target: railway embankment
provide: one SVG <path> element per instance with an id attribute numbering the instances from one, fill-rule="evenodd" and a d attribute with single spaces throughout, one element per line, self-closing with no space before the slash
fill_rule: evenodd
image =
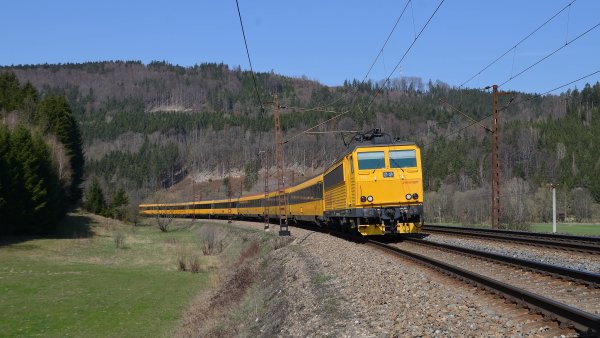
<path id="1" fill-rule="evenodd" d="M 559 328 L 556 322 L 546 320 L 497 296 L 408 260 L 402 260 L 363 244 L 345 240 L 323 233 L 292 227 L 292 241 L 287 245 L 270 252 L 259 266 L 259 277 L 247 297 L 262 305 L 252 323 L 247 323 L 246 333 L 258 336 L 326 336 L 377 337 L 390 336 L 533 336 L 576 335 L 575 331 Z M 235 221 L 232 225 L 236 227 L 250 228 L 262 231 L 263 224 Z M 276 232 L 277 227 L 272 225 L 272 232 Z"/>

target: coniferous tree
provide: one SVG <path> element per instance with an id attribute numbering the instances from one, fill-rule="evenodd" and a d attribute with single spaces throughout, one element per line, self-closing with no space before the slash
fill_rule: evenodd
<path id="1" fill-rule="evenodd" d="M 89 211 L 93 213 L 101 215 L 106 213 L 106 201 L 104 195 L 97 179 L 94 178 L 87 192 L 86 193 L 86 197 L 84 203 L 84 208 Z"/>
<path id="2" fill-rule="evenodd" d="M 22 96 L 21 91 L 19 85 L 19 81 L 14 73 L 2 73 L 0 76 L 0 110 L 11 111 L 17 109 L 20 105 L 22 101 Z"/>
<path id="3" fill-rule="evenodd" d="M 35 120 L 43 129 L 56 135 L 61 143 L 64 145 L 71 165 L 72 172 L 69 190 L 69 202 L 74 203 L 80 200 L 82 194 L 81 185 L 83 178 L 84 162 L 83 145 L 79 128 L 76 121 L 73 116 L 69 103 L 64 96 L 50 96 L 43 99 L 39 106 Z"/>
<path id="4" fill-rule="evenodd" d="M 4 232 L 10 233 L 33 234 L 40 234 L 50 232 L 59 219 L 63 217 L 66 209 L 58 179 L 53 166 L 49 149 L 44 140 L 39 134 L 32 134 L 25 126 L 19 126 L 12 132 L 1 131 L 0 140 L 1 144 L 0 149 L 3 164 L 8 164 L 6 168 L 1 170 L 2 182 L 2 198 L 4 202 L 1 207 L 4 225 Z M 5 151 L 7 143 L 9 151 Z"/>
<path id="5" fill-rule="evenodd" d="M 119 188 L 116 193 L 111 203 L 111 212 L 113 217 L 119 219 L 123 219 L 125 212 L 125 208 L 129 202 L 129 200 L 125 191 L 123 188 Z"/>

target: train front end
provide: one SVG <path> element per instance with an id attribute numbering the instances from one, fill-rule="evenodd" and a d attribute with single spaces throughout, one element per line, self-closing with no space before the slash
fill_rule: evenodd
<path id="1" fill-rule="evenodd" d="M 364 224 L 358 224 L 358 231 L 363 235 L 379 235 L 411 233 L 419 232 L 423 221 L 423 187 L 420 154 L 420 150 L 415 144 L 406 144 L 402 145 L 392 145 L 381 147 L 358 147 L 355 151 L 357 169 L 354 173 L 356 184 L 356 193 L 354 197 L 357 207 L 363 212 Z"/>
<path id="2" fill-rule="evenodd" d="M 420 150 L 414 143 L 401 142 L 377 143 L 372 141 L 360 143 L 344 155 L 342 159 L 328 170 L 324 175 L 325 215 L 338 227 L 346 231 L 357 232 L 364 236 L 415 233 L 420 232 L 423 221 L 423 183 Z M 342 195 L 347 198 L 342 204 Z"/>

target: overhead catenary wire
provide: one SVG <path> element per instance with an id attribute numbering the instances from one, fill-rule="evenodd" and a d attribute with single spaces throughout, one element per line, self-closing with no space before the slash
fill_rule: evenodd
<path id="1" fill-rule="evenodd" d="M 376 90 L 375 95 L 370 94 L 369 99 L 370 100 L 365 110 L 369 109 L 372 104 L 377 97 L 382 91 L 388 83 L 392 75 L 393 75 L 404 60 L 407 55 L 413 47 L 426 28 L 429 24 L 444 2 L 446 0 L 441 0 L 437 7 L 419 32 L 415 38 L 406 50 L 396 65 L 391 72 L 387 77 L 382 86 L 381 86 Z"/>
<path id="2" fill-rule="evenodd" d="M 388 35 L 386 39 L 372 63 L 367 72 L 363 78 L 360 82 L 360 85 L 364 83 L 373 69 L 375 65 L 381 56 L 391 37 L 395 31 L 401 19 L 404 15 L 408 7 L 412 0 L 408 0 L 405 5 Z M 304 111 L 314 111 L 321 110 L 334 104 L 344 99 L 350 95 L 355 96 L 361 86 L 357 86 L 353 91 L 348 91 L 336 99 L 324 105 L 314 107 L 310 108 L 303 108 Z M 288 109 L 292 109 L 289 106 Z"/>
<path id="3" fill-rule="evenodd" d="M 353 91 L 348 91 L 333 101 L 325 105 L 309 108 L 282 106 L 281 108 L 287 109 L 300 110 L 305 112 L 312 111 L 331 112 L 338 113 L 337 115 L 327 120 L 299 133 L 294 135 L 283 142 L 285 144 L 301 135 L 318 127 L 332 120 L 342 116 L 350 112 L 350 108 L 339 113 L 339 112 L 326 108 L 346 98 L 351 92 L 354 97 L 361 86 L 357 86 Z M 361 84 L 365 82 L 375 65 L 381 56 L 390 39 L 397 27 L 401 19 L 404 15 L 408 7 L 412 0 L 408 0 L 383 44 L 374 60 L 360 83 Z"/>
<path id="4" fill-rule="evenodd" d="M 459 86 L 461 88 L 485 71 L 500 60 L 514 49 L 515 49 L 524 42 L 553 20 L 564 11 L 568 8 L 570 9 L 571 5 L 578 0 L 574 0 L 562 8 L 543 23 L 533 30 L 533 31 L 523 38 L 512 47 L 507 50 L 487 65 L 484 68 L 477 72 Z"/>
<path id="5" fill-rule="evenodd" d="M 370 108 L 371 105 L 376 98 L 387 84 L 392 76 L 404 60 L 407 55 L 413 47 L 433 18 L 445 0 L 441 0 L 437 7 L 424 25 L 404 53 L 401 58 L 392 71 L 388 76 L 381 87 L 380 86 L 373 97 L 372 93 L 369 97 L 370 101 L 366 109 Z M 342 116 L 350 112 L 355 106 L 351 107 L 351 108 L 339 113 L 333 117 L 314 126 L 293 136 L 283 143 L 286 143 L 297 137 L 322 125 L 326 123 Z M 361 107 L 358 105 L 358 109 L 362 111 Z"/>
<path id="6" fill-rule="evenodd" d="M 498 110 L 500 111 L 505 110 L 513 106 L 527 102 L 550 93 L 568 86 L 572 84 L 600 73 L 600 70 L 597 70 L 588 74 L 551 89 L 539 94 L 536 94 L 526 99 L 514 102 L 514 101 L 503 107 Z M 485 120 L 491 117 L 494 114 L 490 114 L 478 120 L 470 118 L 473 122 L 469 124 L 454 131 L 445 134 L 440 138 L 447 138 L 453 135 L 457 134 L 466 129 L 467 129 L 476 124 L 481 124 Z M 424 145 L 424 147 L 433 144 L 437 142 L 437 139 Z"/>
<path id="7" fill-rule="evenodd" d="M 255 76 L 251 59 L 248 45 L 244 27 L 241 13 L 238 0 L 236 0 L 237 11 L 242 32 L 246 52 L 248 61 L 249 63 L 251 74 L 253 81 L 256 96 L 261 108 L 261 113 L 264 113 L 264 108 L 258 89 L 257 81 Z"/>
<path id="8" fill-rule="evenodd" d="M 510 78 L 501 83 L 498 87 L 500 87 L 504 85 L 523 74 L 531 69 L 548 58 L 577 40 L 595 29 L 600 26 L 600 22 L 590 28 L 573 39 L 565 43 L 565 44 L 546 55 L 534 63 L 524 69 L 515 75 L 510 77 Z"/>
<path id="9" fill-rule="evenodd" d="M 513 102 L 506 106 L 498 110 L 501 111 L 505 110 L 512 106 L 526 102 L 542 96 L 560 89 L 587 78 L 599 73 L 600 73 L 600 70 L 597 70 L 593 72 L 576 79 L 564 84 L 549 90 L 543 93 L 537 94 L 526 99 L 515 102 Z"/>

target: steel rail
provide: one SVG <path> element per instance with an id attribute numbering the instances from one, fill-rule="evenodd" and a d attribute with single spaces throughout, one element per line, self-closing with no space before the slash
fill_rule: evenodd
<path id="1" fill-rule="evenodd" d="M 557 320 L 564 325 L 571 326 L 584 333 L 592 336 L 600 333 L 600 317 L 542 296 L 479 274 L 418 254 L 407 251 L 387 244 L 372 240 L 366 240 L 364 243 L 398 255 L 409 258 L 419 263 L 427 265 L 445 273 L 473 283 L 487 290 L 500 295 L 512 301 L 525 306 L 531 310 Z"/>
<path id="2" fill-rule="evenodd" d="M 468 228 L 445 226 L 438 226 L 426 225 L 421 229 L 425 232 L 436 232 L 476 237 L 499 240 L 522 243 L 533 245 L 549 247 L 600 254 L 600 237 L 590 237 L 566 235 L 561 235 L 536 233 L 521 231 L 497 230 L 488 229 Z"/>
<path id="3" fill-rule="evenodd" d="M 537 271 L 543 273 L 568 279 L 590 286 L 596 287 L 600 286 L 600 274 L 572 269 L 549 264 L 502 255 L 483 251 L 475 250 L 463 247 L 440 243 L 410 237 L 406 237 L 405 240 L 421 245 L 433 247 L 468 255 L 484 259 L 498 262 Z"/>

